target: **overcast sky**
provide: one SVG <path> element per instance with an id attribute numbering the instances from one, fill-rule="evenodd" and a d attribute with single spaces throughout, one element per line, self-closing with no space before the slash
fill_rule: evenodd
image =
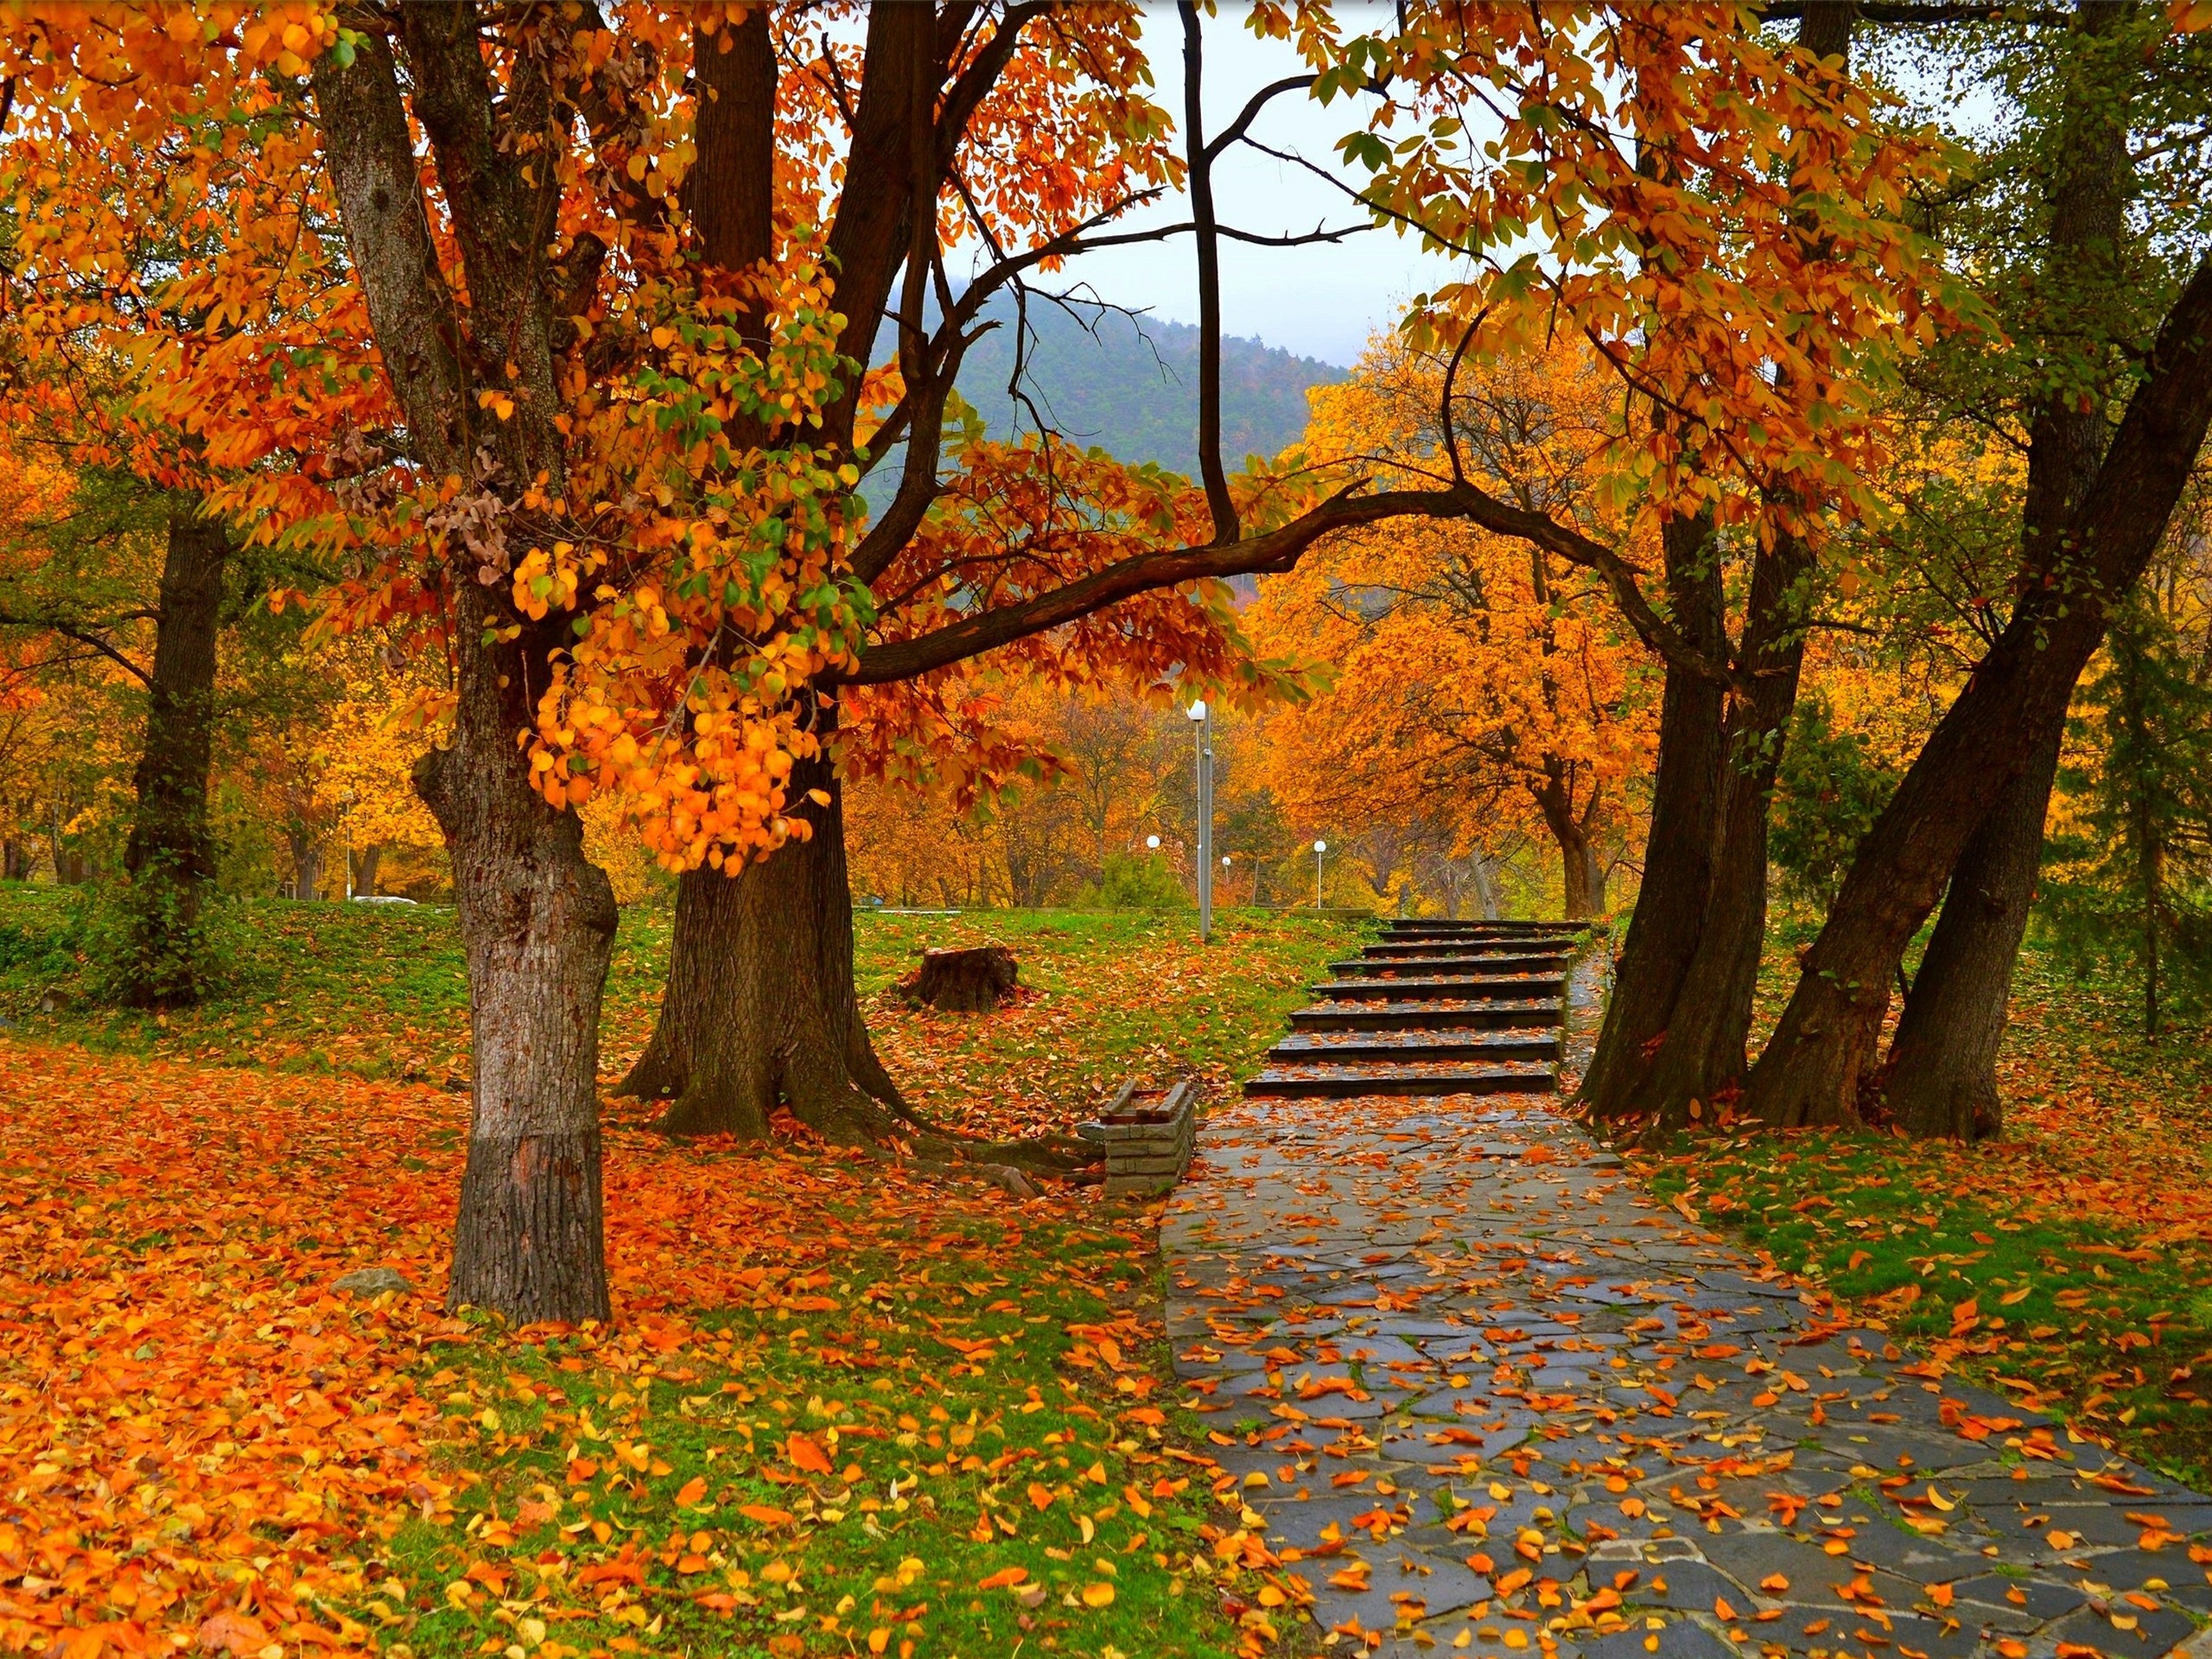
<path id="1" fill-rule="evenodd" d="M 1346 366 L 1355 361 L 1371 333 L 1392 326 L 1404 299 L 1445 280 L 1450 264 L 1389 231 L 1367 230 L 1343 243 L 1285 250 L 1223 243 L 1224 331 Z M 1366 216 L 1324 181 L 1240 145 L 1216 168 L 1216 206 L 1224 223 L 1268 234 L 1363 223 Z M 1086 281 L 1105 299 L 1185 323 L 1198 321 L 1192 243 L 1186 235 L 1160 244 L 1100 251 L 1071 263 L 1063 281 Z M 1208 132 L 1217 133 L 1233 120 L 1254 90 L 1304 68 L 1290 43 L 1257 41 L 1241 24 L 1243 7 L 1226 6 L 1205 25 Z M 1364 118 L 1342 98 L 1326 109 L 1303 94 L 1286 94 L 1274 101 L 1252 130 L 1274 149 L 1294 152 L 1357 181 L 1338 160 L 1334 143 Z M 1154 98 L 1180 119 L 1183 35 L 1173 6 L 1155 6 L 1144 31 L 1155 79 Z M 1187 198 L 1178 197 L 1134 224 L 1187 219 Z"/>

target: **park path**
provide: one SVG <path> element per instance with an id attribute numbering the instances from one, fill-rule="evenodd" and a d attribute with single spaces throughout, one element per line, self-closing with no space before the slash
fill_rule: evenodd
<path id="1" fill-rule="evenodd" d="M 2168 1654 L 2212 1615 L 2212 1578 L 2188 1540 L 2212 1534 L 2212 1502 L 1973 1386 L 1920 1374 L 1883 1332 L 1839 1327 L 1793 1284 L 1662 1205 L 1544 1096 L 1244 1099 L 1207 1118 L 1192 1179 L 1169 1200 L 1162 1235 L 1175 1365 L 1224 1472 L 1239 1483 L 1247 1531 L 1312 1592 L 1311 1615 L 1326 1651 L 1680 1659 L 1852 1654 L 1871 1659 L 2060 1659 Z"/>

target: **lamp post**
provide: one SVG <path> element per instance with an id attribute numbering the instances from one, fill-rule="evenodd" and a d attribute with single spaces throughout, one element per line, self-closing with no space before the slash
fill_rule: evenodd
<path id="1" fill-rule="evenodd" d="M 344 868 L 344 890 L 346 899 L 350 902 L 354 897 L 353 872 L 350 857 L 350 809 L 355 798 L 354 791 L 348 788 L 342 791 L 340 799 L 341 812 L 341 855 Z"/>
<path id="2" fill-rule="evenodd" d="M 1210 941 L 1213 890 L 1212 852 L 1213 757 L 1211 749 L 1210 709 L 1202 698 L 1191 706 L 1187 714 L 1194 725 L 1197 747 L 1198 841 L 1198 875 L 1200 941 Z"/>
<path id="3" fill-rule="evenodd" d="M 1233 856 L 1230 855 L 1224 855 L 1220 860 L 1223 874 L 1222 879 L 1224 891 L 1228 890 L 1230 886 L 1229 876 Z"/>
<path id="4" fill-rule="evenodd" d="M 1326 840 L 1316 839 L 1313 845 L 1316 858 L 1316 909 L 1319 909 L 1322 906 L 1323 887 L 1323 863 L 1327 847 Z"/>

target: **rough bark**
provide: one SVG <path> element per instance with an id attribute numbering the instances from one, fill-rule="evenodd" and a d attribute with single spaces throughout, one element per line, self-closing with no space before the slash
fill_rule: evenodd
<path id="1" fill-rule="evenodd" d="M 1814 565 L 1812 550 L 1798 537 L 1783 535 L 1756 556 L 1748 594 L 1742 656 L 1755 677 L 1753 695 L 1733 704 L 1726 718 L 1720 810 L 1705 912 L 1694 952 L 1683 975 L 1664 1041 L 1628 1104 L 1631 1112 L 1648 1112 L 1662 1126 L 1675 1127 L 1687 1121 L 1691 1100 L 1708 1101 L 1740 1085 L 1765 932 L 1769 821 L 1772 791 L 1796 696 L 1803 652 L 1801 586 Z"/>
<path id="2" fill-rule="evenodd" d="M 321 863 L 319 846 L 311 832 L 295 829 L 287 830 L 287 842 L 294 867 L 289 894 L 296 901 L 314 901 L 319 897 Z"/>
<path id="3" fill-rule="evenodd" d="M 469 968 L 473 1047 L 472 1119 L 447 1302 L 490 1308 L 516 1320 L 606 1319 L 610 1310 L 603 1257 L 596 1065 L 601 995 L 617 914 L 607 878 L 583 856 L 580 820 L 536 795 L 514 737 L 531 723 L 532 682 L 558 637 L 552 626 L 524 625 L 506 640 L 476 644 L 516 624 L 469 560 L 454 575 L 458 694 L 450 746 L 424 758 L 415 781 L 451 845 L 457 915 Z M 560 168 L 515 140 L 550 128 L 549 92 L 537 60 L 518 55 L 496 107 L 474 5 L 402 7 L 395 12 L 414 116 L 429 142 L 467 280 L 466 314 L 446 287 L 418 184 L 418 164 L 392 46 L 382 35 L 364 33 L 350 64 L 323 54 L 313 71 L 325 154 L 383 365 L 406 413 L 411 450 L 432 474 L 483 480 L 510 514 L 536 480 L 557 497 L 565 474 L 551 340 L 552 305 L 543 250 Z M 512 419 L 490 420 L 472 393 L 480 375 L 514 397 Z"/>
<path id="4" fill-rule="evenodd" d="M 899 988 L 911 1001 L 944 1011 L 993 1013 L 1018 984 L 1018 964 L 1012 953 L 998 944 L 978 947 L 925 951 L 921 966 Z"/>
<path id="5" fill-rule="evenodd" d="M 2005 1027 L 2012 970 L 2033 899 L 2044 835 L 2046 812 L 2062 745 L 2063 726 L 2053 725 L 2024 768 L 2001 790 L 1955 868 L 1934 934 L 1911 988 L 1891 1046 L 1883 1100 L 1890 1118 L 1912 1135 L 1972 1141 L 1996 1135 L 2003 1125 L 1994 1066 Z"/>
<path id="6" fill-rule="evenodd" d="M 202 988 L 198 929 L 206 896 L 216 873 L 207 809 L 217 658 L 225 572 L 232 549 L 224 525 L 200 516 L 192 504 L 179 502 L 171 508 L 159 595 L 143 747 L 135 774 L 136 804 L 124 864 L 131 879 L 123 999 L 137 1007 L 188 1003 Z"/>
<path id="7" fill-rule="evenodd" d="M 1694 954 L 1708 891 L 1722 772 L 1725 693 L 1713 680 L 1670 664 L 1665 671 L 1650 820 L 1640 889 L 1628 926 L 1601 1032 L 1578 1099 L 1593 1116 L 1625 1116 L 1669 1023 L 1683 976 Z M 1704 519 L 1671 522 L 1662 533 L 1665 576 L 1675 624 L 1708 656 L 1725 651 L 1724 599 L 1717 562 L 1708 544 L 1712 524 Z"/>
<path id="8" fill-rule="evenodd" d="M 660 1014 L 647 1049 L 617 1091 L 670 1101 L 662 1128 L 671 1133 L 765 1136 L 779 1105 L 830 1140 L 866 1142 L 892 1135 L 899 1098 L 869 1046 L 854 987 L 849 899 L 842 830 L 842 804 L 832 766 L 817 758 L 796 764 L 790 785 L 793 800 L 816 787 L 831 794 L 829 808 L 805 804 L 798 813 L 811 825 L 812 835 L 734 873 L 703 866 L 680 877 L 668 981 Z"/>
<path id="9" fill-rule="evenodd" d="M 2212 257 L 2201 262 L 2165 319 L 2140 381 L 2091 487 L 2069 520 L 2050 582 L 2023 595 L 2012 620 L 1938 725 L 1859 849 L 1782 1019 L 1747 1082 L 1745 1109 L 1777 1127 L 1853 1121 L 1860 1077 L 1876 1047 L 1892 980 L 1910 940 L 1934 906 L 1960 855 L 2000 791 L 2063 715 L 2075 679 L 2103 639 L 2110 610 L 2153 556 L 2212 419 Z"/>
<path id="10" fill-rule="evenodd" d="M 850 893 L 843 832 L 842 797 L 833 766 L 819 758 L 796 764 L 790 785 L 794 800 L 817 788 L 830 798 L 826 808 L 808 801 L 798 810 L 813 834 L 732 874 L 704 867 L 680 877 L 669 976 L 650 1046 L 616 1091 L 669 1102 L 660 1126 L 670 1134 L 766 1137 L 778 1108 L 827 1140 L 864 1146 L 903 1138 L 931 1155 L 1069 1166 L 1096 1160 L 1088 1146 L 1058 1139 L 1020 1147 L 961 1140 L 931 1123 L 906 1103 L 873 1048 L 855 988 Z"/>
<path id="11" fill-rule="evenodd" d="M 2063 733 L 2056 724 L 2041 737 L 2026 767 L 1995 795 L 1987 820 L 1969 837 L 1950 878 L 1935 935 L 1911 988 L 1884 1070 L 1885 1110 L 1914 1135 L 1974 1139 L 1999 1132 L 2003 1119 L 1995 1071 L 2017 954 L 2034 896 L 2048 800 Z M 2129 187 L 2126 135 L 2120 105 L 2091 93 L 2073 98 L 2061 117 L 2063 167 L 2053 181 L 2046 268 L 2049 285 L 2101 306 L 2120 278 L 2118 261 Z M 2103 401 L 2071 391 L 2042 398 L 2031 420 L 2018 589 L 2035 587 L 2063 556 L 2066 522 L 2091 484 L 2109 433 Z M 2081 12 L 2081 27 L 2096 33 L 2119 22 L 2118 8 L 2092 5 Z"/>

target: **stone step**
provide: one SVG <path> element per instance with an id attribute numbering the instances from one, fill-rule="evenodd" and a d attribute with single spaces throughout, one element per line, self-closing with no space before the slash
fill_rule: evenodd
<path id="1" fill-rule="evenodd" d="M 1420 977 L 1466 974 L 1490 976 L 1540 972 L 1564 973 L 1565 958 L 1557 953 L 1491 956 L 1456 954 L 1403 957 L 1364 957 L 1330 963 L 1330 971 L 1344 977 L 1370 977 L 1403 975 Z"/>
<path id="2" fill-rule="evenodd" d="M 1553 1066 L 1538 1062 L 1472 1063 L 1449 1061 L 1389 1064 L 1341 1064 L 1312 1063 L 1273 1065 L 1246 1083 L 1243 1092 L 1249 1096 L 1278 1098 L 1345 1098 L 1363 1096 L 1421 1096 L 1466 1094 L 1550 1093 L 1557 1089 Z"/>
<path id="3" fill-rule="evenodd" d="M 1288 1020 L 1294 1032 L 1366 1032 L 1402 1030 L 1488 1030 L 1556 1027 L 1562 1023 L 1560 1003 L 1558 1000 L 1507 999 L 1494 1000 L 1440 999 L 1421 1002 L 1395 1001 L 1323 1003 L 1293 1012 Z"/>
<path id="4" fill-rule="evenodd" d="M 1296 1033 L 1279 1042 L 1268 1053 L 1269 1063 L 1350 1062 L 1557 1060 L 1561 1042 L 1558 1032 L 1510 1029 L 1491 1033 L 1449 1029 Z"/>
<path id="5" fill-rule="evenodd" d="M 1432 918 L 1394 918 L 1388 924 L 1391 934 L 1397 937 L 1483 936 L 1505 937 L 1534 933 L 1548 933 L 1572 938 L 1581 931 L 1578 925 L 1571 922 L 1533 920 L 1453 921 Z"/>
<path id="6" fill-rule="evenodd" d="M 1564 993 L 1564 981 L 1559 976 L 1483 977 L 1464 976 L 1345 978 L 1308 986 L 1311 994 L 1320 999 L 1340 1001 L 1424 1001 L 1440 999 L 1556 1000 Z"/>
<path id="7" fill-rule="evenodd" d="M 1542 938 L 1484 939 L 1441 936 L 1407 939 L 1392 938 L 1370 943 L 1363 947 L 1363 956 L 1371 959 L 1406 957 L 1440 954 L 1478 957 L 1518 954 L 1545 954 L 1564 958 L 1572 954 L 1570 941 L 1554 941 Z"/>

